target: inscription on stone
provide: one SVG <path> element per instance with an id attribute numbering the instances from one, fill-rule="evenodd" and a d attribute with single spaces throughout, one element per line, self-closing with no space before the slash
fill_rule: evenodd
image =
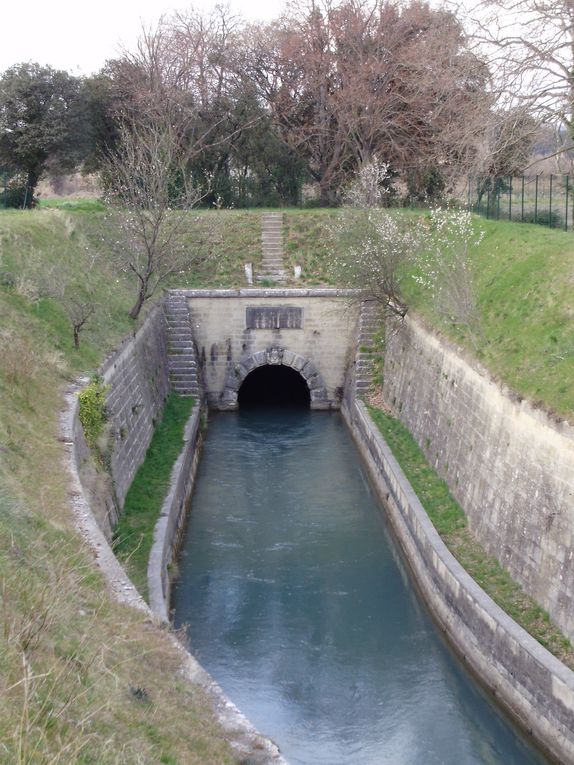
<path id="1" fill-rule="evenodd" d="M 278 306 L 274 307 L 246 307 L 246 329 L 302 329 L 303 309 L 299 307 L 287 306 Z"/>

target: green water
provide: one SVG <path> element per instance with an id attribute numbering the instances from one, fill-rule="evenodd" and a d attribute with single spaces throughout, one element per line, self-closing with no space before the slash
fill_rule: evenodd
<path id="1" fill-rule="evenodd" d="M 340 416 L 303 410 L 265 409 L 212 415 L 202 458 L 173 601 L 176 625 L 186 624 L 192 651 L 257 728 L 275 740 L 291 765 L 513 765 L 545 763 L 465 672 L 443 642 L 414 591 L 387 528 L 384 517 L 363 472 L 356 449 Z"/>

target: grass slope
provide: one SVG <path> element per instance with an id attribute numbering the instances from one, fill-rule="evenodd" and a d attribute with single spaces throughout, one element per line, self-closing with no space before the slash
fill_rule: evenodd
<path id="1" fill-rule="evenodd" d="M 100 261 L 93 229 L 98 220 L 91 214 L 41 210 L 0 214 L 0 619 L 0 763 L 7 765 L 41 763 L 101 765 L 179 764 L 214 765 L 237 762 L 200 692 L 177 680 L 178 657 L 166 636 L 141 614 L 111 602 L 90 551 L 75 530 L 68 505 L 69 489 L 62 444 L 58 441 L 58 416 L 61 406 L 60 386 L 81 371 L 94 368 L 113 344 L 134 325 L 125 316 L 132 297 L 132 285 Z M 71 329 L 59 303 L 43 294 L 42 280 L 48 271 L 81 276 L 90 268 L 93 296 L 105 306 L 85 332 L 79 352 L 73 349 Z"/>
<path id="2" fill-rule="evenodd" d="M 500 380 L 518 394 L 574 423 L 574 268 L 574 238 L 572 234 L 535 225 L 490 221 L 476 218 L 475 227 L 486 232 L 482 242 L 471 251 L 477 301 L 480 315 L 481 327 L 476 349 L 462 331 L 446 322 L 435 312 L 431 295 L 422 291 L 414 282 L 407 283 L 406 290 L 408 303 L 431 324 L 465 346 L 474 355 Z"/>

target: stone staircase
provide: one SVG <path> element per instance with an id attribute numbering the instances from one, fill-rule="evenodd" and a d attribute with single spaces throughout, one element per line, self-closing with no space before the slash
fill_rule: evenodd
<path id="1" fill-rule="evenodd" d="M 163 304 L 168 332 L 168 365 L 171 390 L 181 395 L 191 395 L 198 398 L 203 394 L 200 379 L 196 347 L 194 341 L 188 306 L 185 297 L 176 291 L 169 291 Z"/>
<path id="2" fill-rule="evenodd" d="M 257 276 L 257 281 L 264 282 L 283 283 L 286 278 L 286 273 L 283 261 L 283 213 L 264 213 L 262 216 L 262 252 L 263 256 L 261 268 Z"/>
<path id="3" fill-rule="evenodd" d="M 363 398 L 373 391 L 373 374 L 375 362 L 382 358 L 383 350 L 379 343 L 375 344 L 374 337 L 381 326 L 381 320 L 378 315 L 377 306 L 374 301 L 365 301 L 361 303 L 358 326 L 358 340 L 355 358 L 355 393 L 357 397 Z"/>

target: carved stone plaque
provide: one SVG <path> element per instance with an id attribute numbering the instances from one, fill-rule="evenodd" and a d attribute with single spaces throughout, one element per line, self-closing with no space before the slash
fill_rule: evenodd
<path id="1" fill-rule="evenodd" d="M 277 306 L 275 307 L 246 307 L 246 329 L 302 329 L 303 308 L 288 306 Z"/>

